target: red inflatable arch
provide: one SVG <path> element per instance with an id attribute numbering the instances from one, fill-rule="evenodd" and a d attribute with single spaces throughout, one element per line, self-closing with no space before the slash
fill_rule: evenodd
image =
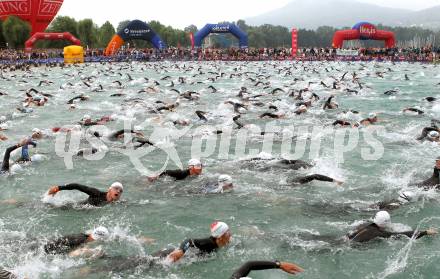
<path id="1" fill-rule="evenodd" d="M 379 30 L 372 24 L 366 22 L 362 22 L 357 24 L 350 30 L 343 30 L 335 32 L 333 39 L 333 43 L 332 44 L 333 48 L 342 48 L 344 41 L 349 40 L 380 40 L 385 42 L 385 48 L 394 48 L 396 44 L 395 36 L 393 32 L 381 30 Z"/>
<path id="2" fill-rule="evenodd" d="M 35 43 L 36 42 L 40 40 L 67 40 L 71 42 L 75 45 L 81 45 L 81 44 L 80 40 L 75 37 L 70 33 L 69 32 L 59 33 L 49 33 L 37 32 L 26 41 L 25 46 L 25 50 L 29 52 L 30 51 L 31 51 Z"/>

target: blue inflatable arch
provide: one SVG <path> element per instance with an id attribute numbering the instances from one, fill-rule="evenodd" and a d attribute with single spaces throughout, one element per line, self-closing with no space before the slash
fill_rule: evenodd
<path id="1" fill-rule="evenodd" d="M 203 40 L 211 33 L 230 33 L 238 39 L 240 48 L 248 48 L 248 37 L 246 33 L 242 31 L 239 27 L 234 24 L 208 24 L 195 34 L 194 39 L 195 43 L 195 47 L 201 47 Z"/>

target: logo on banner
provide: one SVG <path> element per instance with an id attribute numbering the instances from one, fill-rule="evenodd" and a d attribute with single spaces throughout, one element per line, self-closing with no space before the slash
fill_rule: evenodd
<path id="1" fill-rule="evenodd" d="M 17 0 L 13 1 L 9 0 L 0 0 L 0 16 L 15 15 L 29 15 L 30 13 L 30 4 L 28 0 Z"/>
<path id="2" fill-rule="evenodd" d="M 40 2 L 39 13 L 39 15 L 46 15 L 48 16 L 57 14 L 57 13 L 61 7 L 61 6 L 63 2 L 62 0 L 44 0 Z"/>
<path id="3" fill-rule="evenodd" d="M 228 32 L 230 28 L 230 25 L 225 25 L 227 26 L 216 26 L 212 28 L 212 31 L 217 32 Z"/>
<path id="4" fill-rule="evenodd" d="M 373 37 L 376 33 L 376 28 L 374 25 L 370 24 L 364 24 L 359 27 L 359 29 L 360 37 L 363 39 L 368 39 Z"/>

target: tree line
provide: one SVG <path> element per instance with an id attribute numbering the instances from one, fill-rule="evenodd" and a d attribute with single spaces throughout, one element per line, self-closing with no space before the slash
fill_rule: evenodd
<path id="1" fill-rule="evenodd" d="M 58 16 L 52 22 L 45 32 L 69 32 L 80 40 L 85 47 L 92 48 L 105 48 L 115 33 L 123 29 L 131 20 L 121 21 L 116 28 L 108 21 L 99 27 L 92 19 L 85 19 L 77 21 L 73 18 L 66 16 Z M 267 24 L 256 26 L 248 26 L 244 20 L 239 20 L 235 23 L 248 34 L 250 47 L 262 48 L 291 47 L 291 31 L 286 27 Z M 419 27 L 393 27 L 378 25 L 378 28 L 395 32 L 398 45 L 404 47 L 419 47 L 428 44 L 440 47 L 440 31 L 437 32 Z M 0 47 L 7 45 L 12 48 L 23 48 L 25 42 L 30 36 L 31 28 L 29 24 L 14 16 L 10 16 L 4 21 L 0 23 Z M 195 25 L 190 25 L 182 30 L 164 25 L 158 21 L 149 21 L 149 25 L 162 39 L 169 46 L 175 46 L 187 47 L 191 45 L 189 34 L 191 32 L 195 34 L 198 30 Z M 323 25 L 315 30 L 298 29 L 298 47 L 331 47 L 333 35 L 339 29 Z M 212 47 L 221 47 L 238 46 L 238 41 L 230 34 L 217 34 L 210 37 L 209 42 Z M 62 48 L 70 43 L 65 41 L 41 41 L 36 44 L 35 48 Z M 381 42 L 368 41 L 356 42 L 347 45 L 355 47 L 365 46 L 369 47 L 382 46 Z M 129 44 L 139 48 L 151 47 L 149 42 L 135 40 Z"/>

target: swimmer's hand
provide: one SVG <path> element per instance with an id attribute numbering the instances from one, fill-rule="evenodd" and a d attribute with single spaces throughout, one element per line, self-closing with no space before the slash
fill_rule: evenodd
<path id="1" fill-rule="evenodd" d="M 181 258 L 184 256 L 184 252 L 182 250 L 178 249 L 168 255 L 165 261 L 166 262 L 168 262 L 172 263 L 176 262 Z"/>
<path id="2" fill-rule="evenodd" d="M 157 180 L 158 178 L 158 176 L 151 176 L 147 177 L 147 178 L 149 182 L 153 182 Z"/>
<path id="3" fill-rule="evenodd" d="M 290 274 L 295 274 L 305 271 L 302 268 L 292 263 L 285 262 L 281 262 L 280 265 L 280 269 Z"/>
<path id="4" fill-rule="evenodd" d="M 48 194 L 49 195 L 55 196 L 55 194 L 57 194 L 60 190 L 59 191 L 59 186 L 53 186 L 49 189 Z"/>
<path id="5" fill-rule="evenodd" d="M 344 182 L 343 181 L 335 180 L 334 179 L 334 183 L 335 183 L 339 186 L 341 186 Z"/>
<path id="6" fill-rule="evenodd" d="M 436 235 L 438 233 L 437 229 L 431 228 L 426 231 L 427 235 Z"/>

